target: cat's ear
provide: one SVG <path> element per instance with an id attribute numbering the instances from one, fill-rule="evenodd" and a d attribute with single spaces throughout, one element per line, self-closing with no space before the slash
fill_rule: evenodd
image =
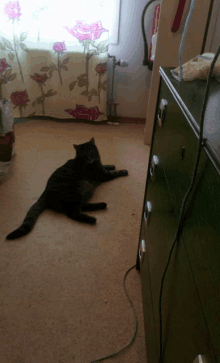
<path id="1" fill-rule="evenodd" d="M 90 141 L 90 143 L 95 144 L 94 136 Z"/>
<path id="2" fill-rule="evenodd" d="M 78 145 L 73 144 L 73 146 L 75 149 L 76 151 L 78 147 Z"/>

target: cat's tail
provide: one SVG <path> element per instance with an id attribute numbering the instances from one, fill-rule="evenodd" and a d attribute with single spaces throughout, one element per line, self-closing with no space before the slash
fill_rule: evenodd
<path id="1" fill-rule="evenodd" d="M 13 240 L 19 238 L 28 234 L 33 228 L 38 217 L 46 208 L 46 203 L 45 192 L 43 192 L 43 193 L 37 201 L 29 210 L 21 226 L 9 234 L 7 235 L 6 239 L 9 240 Z"/>

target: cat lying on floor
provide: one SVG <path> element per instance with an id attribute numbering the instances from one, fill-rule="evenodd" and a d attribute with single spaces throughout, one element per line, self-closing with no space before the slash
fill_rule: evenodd
<path id="1" fill-rule="evenodd" d="M 39 215 L 46 209 L 51 209 L 57 212 L 63 213 L 72 219 L 81 222 L 92 224 L 96 224 L 96 218 L 88 215 L 82 212 L 106 209 L 107 203 L 88 203 L 89 199 L 91 198 L 96 187 L 102 183 L 116 178 L 129 175 L 127 170 L 121 170 L 115 171 L 115 166 L 111 165 L 102 165 L 100 155 L 95 143 L 94 137 L 90 141 L 79 145 L 73 145 L 76 150 L 76 157 L 67 161 L 64 165 L 58 168 L 49 178 L 44 191 L 38 200 L 29 210 L 21 226 L 7 236 L 6 240 L 13 240 L 28 234 L 32 230 Z"/>

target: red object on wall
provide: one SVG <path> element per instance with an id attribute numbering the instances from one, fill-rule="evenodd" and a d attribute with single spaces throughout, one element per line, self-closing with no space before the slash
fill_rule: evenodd
<path id="1" fill-rule="evenodd" d="M 152 30 L 152 36 L 157 33 L 159 25 L 159 20 L 160 14 L 161 4 L 159 4 L 155 6 L 154 11 L 153 23 Z M 149 54 L 149 59 L 151 59 L 152 53 L 152 42 L 151 42 Z"/>
<path id="2" fill-rule="evenodd" d="M 177 10 L 174 20 L 171 30 L 173 33 L 177 32 L 180 26 L 183 13 L 186 2 L 186 0 L 179 0 L 179 4 Z"/>

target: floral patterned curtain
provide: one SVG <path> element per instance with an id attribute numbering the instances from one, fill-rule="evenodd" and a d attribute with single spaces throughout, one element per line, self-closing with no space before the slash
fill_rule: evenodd
<path id="1" fill-rule="evenodd" d="M 14 117 L 20 118 L 35 116 L 48 116 L 63 119 L 70 118 L 85 119 L 95 121 L 102 121 L 107 119 L 107 61 L 109 20 L 111 16 L 108 11 L 108 0 L 85 0 L 66 2 L 62 3 L 51 0 L 33 2 L 28 0 L 12 1 L 0 1 L 1 22 L 0 37 L 0 98 L 11 99 L 14 109 Z"/>

